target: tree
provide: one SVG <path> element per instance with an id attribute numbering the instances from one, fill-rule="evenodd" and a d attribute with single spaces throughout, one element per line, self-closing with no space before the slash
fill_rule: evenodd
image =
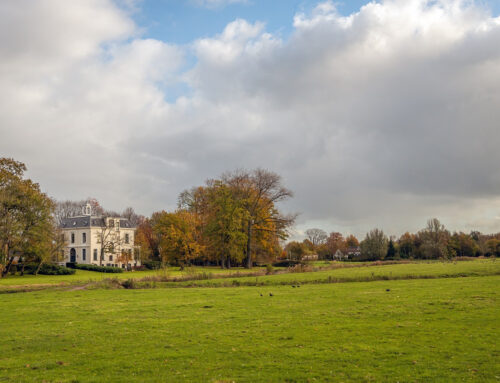
<path id="1" fill-rule="evenodd" d="M 148 259 L 156 261 L 160 261 L 161 260 L 159 252 L 159 240 L 158 235 L 155 234 L 152 227 L 154 220 L 145 218 L 139 225 L 136 230 L 135 239 L 135 244 L 140 247 L 141 251 L 141 257 L 144 259 Z"/>
<path id="2" fill-rule="evenodd" d="M 118 228 L 115 224 L 115 220 L 107 215 L 103 215 L 98 221 L 99 223 L 99 227 L 95 233 L 97 242 L 100 246 L 100 251 L 99 264 L 101 267 L 105 257 L 105 253 L 114 254 L 119 250 L 122 243 L 122 239 L 119 232 Z"/>
<path id="3" fill-rule="evenodd" d="M 183 210 L 179 210 L 173 213 L 169 213 L 164 211 L 153 214 L 153 232 L 158 236 L 159 244 L 159 254 L 163 262 L 169 262 L 183 266 L 189 264 L 192 260 L 201 255 L 203 249 L 198 240 L 198 235 L 196 232 L 196 217 L 193 213 Z"/>
<path id="4" fill-rule="evenodd" d="M 23 253 L 23 265 L 21 274 L 24 274 L 24 267 L 26 262 L 37 263 L 38 265 L 34 273 L 36 276 L 43 264 L 53 262 L 61 262 L 64 258 L 64 248 L 66 245 L 64 235 L 56 223 L 55 219 L 52 217 L 48 221 L 37 229 L 35 240 L 27 240 Z"/>
<path id="5" fill-rule="evenodd" d="M 327 233 L 323 230 L 316 228 L 312 228 L 305 231 L 307 237 L 311 242 L 312 244 L 314 249 L 318 246 L 325 243 L 328 237 Z"/>
<path id="6" fill-rule="evenodd" d="M 65 201 L 54 201 L 55 204 L 54 215 L 57 224 L 60 225 L 63 219 L 66 218 L 82 215 L 82 207 L 86 205 L 87 203 L 91 205 L 93 215 L 103 215 L 105 212 L 99 203 L 95 198 L 90 197 L 84 200 L 76 201 L 67 200 Z"/>
<path id="7" fill-rule="evenodd" d="M 450 236 L 449 232 L 445 228 L 438 219 L 434 218 L 427 221 L 427 227 L 419 232 L 419 236 L 421 240 L 420 253 L 423 258 L 430 259 L 447 258 L 449 254 L 448 249 L 448 243 Z"/>
<path id="8" fill-rule="evenodd" d="M 357 238 L 353 235 L 351 233 L 345 240 L 345 244 L 346 242 L 347 247 L 353 247 L 351 248 L 359 247 L 359 242 Z"/>
<path id="9" fill-rule="evenodd" d="M 293 241 L 288 243 L 285 247 L 285 253 L 287 254 L 287 258 L 291 260 L 301 261 L 302 259 L 308 252 L 304 243 L 302 243 L 295 241 Z"/>
<path id="10" fill-rule="evenodd" d="M 411 234 L 407 232 L 402 235 L 401 236 L 398 241 L 400 257 L 403 258 L 407 259 L 413 256 L 414 254 L 415 249 L 414 240 L 414 235 Z"/>
<path id="11" fill-rule="evenodd" d="M 491 256 L 500 256 L 500 240 L 495 238 L 491 238 L 486 241 L 487 254 Z"/>
<path id="12" fill-rule="evenodd" d="M 23 177 L 27 167 L 22 163 L 9 158 L 0 158 L 0 275 L 3 276 L 8 273 L 11 265 L 15 258 L 15 253 L 26 258 L 35 256 L 41 259 L 47 259 L 50 255 L 50 246 L 55 228 L 53 224 L 52 215 L 54 206 L 52 200 L 45 194 L 40 191 L 39 185 Z"/>
<path id="13" fill-rule="evenodd" d="M 244 247 L 247 240 L 246 233 L 242 230 L 243 226 L 247 219 L 247 212 L 244 208 L 240 200 L 236 199 L 230 187 L 219 181 L 214 181 L 208 191 L 207 197 L 208 203 L 208 218 L 205 230 L 212 249 L 216 249 L 220 256 L 220 264 L 222 268 L 226 267 L 231 268 L 231 260 L 241 262 L 244 256 Z"/>
<path id="14" fill-rule="evenodd" d="M 389 241 L 387 250 L 386 259 L 391 259 L 391 260 L 396 258 L 396 249 L 393 242 L 392 237 Z"/>
<path id="15" fill-rule="evenodd" d="M 379 229 L 374 229 L 367 233 L 365 239 L 360 243 L 361 251 L 361 255 L 363 259 L 370 260 L 380 260 L 384 259 L 387 253 L 388 245 L 388 240 L 383 231 Z"/>
<path id="16" fill-rule="evenodd" d="M 257 169 L 251 172 L 243 171 L 238 171 L 231 173 L 227 173 L 222 176 L 222 181 L 232 188 L 234 194 L 242 203 L 242 205 L 246 211 L 246 234 L 247 238 L 245 251 L 246 255 L 246 267 L 251 269 L 253 262 L 253 258 L 252 253 L 256 251 L 254 246 L 258 244 L 256 237 L 259 232 L 268 232 L 281 239 L 285 239 L 288 235 L 287 228 L 292 225 L 295 220 L 295 215 L 283 215 L 277 208 L 276 204 L 293 196 L 293 193 L 282 185 L 281 178 L 278 174 L 262 169 Z"/>
<path id="17" fill-rule="evenodd" d="M 339 250 L 343 252 L 345 252 L 347 247 L 347 245 L 342 234 L 338 232 L 331 232 L 326 241 L 326 245 L 328 249 L 328 255 L 330 259 L 333 259 L 334 254 Z"/>
<path id="18" fill-rule="evenodd" d="M 448 252 L 455 256 L 466 257 L 473 257 L 480 252 L 480 248 L 472 236 L 461 232 L 456 234 L 456 232 L 449 238 L 448 247 Z"/>
<path id="19" fill-rule="evenodd" d="M 136 213 L 132 207 L 127 207 L 122 213 L 120 216 L 128 220 L 133 226 L 137 226 L 142 222 L 144 221 L 145 217 Z"/>

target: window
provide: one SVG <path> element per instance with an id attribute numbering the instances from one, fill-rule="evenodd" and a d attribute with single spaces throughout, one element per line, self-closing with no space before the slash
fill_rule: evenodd
<path id="1" fill-rule="evenodd" d="M 86 259 L 86 249 L 82 249 L 82 260 L 85 261 Z"/>
<path id="2" fill-rule="evenodd" d="M 129 234 L 125 234 L 125 243 L 128 244 L 129 244 Z"/>
<path id="3" fill-rule="evenodd" d="M 108 222 L 108 226 L 110 227 L 114 227 L 114 221 L 113 219 L 109 219 Z"/>
<path id="4" fill-rule="evenodd" d="M 97 261 L 97 249 L 94 249 L 93 256 L 93 260 L 96 261 Z"/>
<path id="5" fill-rule="evenodd" d="M 75 234 L 73 233 L 71 233 L 71 243 L 75 243 Z"/>
<path id="6" fill-rule="evenodd" d="M 82 243 L 86 243 L 86 233 L 83 233 L 82 236 Z"/>
<path id="7" fill-rule="evenodd" d="M 118 219 L 116 222 L 116 227 L 119 228 L 120 226 L 120 222 Z"/>
<path id="8" fill-rule="evenodd" d="M 110 255 L 109 257 L 109 261 L 113 261 L 113 255 Z"/>

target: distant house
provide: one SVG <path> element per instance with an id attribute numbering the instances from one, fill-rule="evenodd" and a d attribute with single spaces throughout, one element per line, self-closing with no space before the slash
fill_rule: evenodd
<path id="1" fill-rule="evenodd" d="M 93 216 L 90 204 L 87 204 L 83 209 L 83 215 L 63 219 L 60 226 L 64 236 L 66 244 L 64 251 L 64 263 L 71 262 L 71 263 L 90 264 L 127 268 L 134 266 L 140 266 L 140 261 L 138 255 L 135 251 L 134 240 L 135 228 L 127 218 L 115 217 Z M 101 253 L 103 247 L 105 251 Z"/>
<path id="2" fill-rule="evenodd" d="M 309 255 L 304 255 L 302 258 L 302 260 L 307 261 L 311 261 L 318 260 L 318 254 L 307 254 Z"/>
<path id="3" fill-rule="evenodd" d="M 355 247 L 349 247 L 346 252 L 347 255 L 349 259 L 352 259 L 361 256 L 361 251 L 359 246 Z"/>
<path id="4" fill-rule="evenodd" d="M 338 248 L 333 257 L 334 260 L 343 260 L 352 259 L 360 256 L 361 252 L 359 247 L 349 247 L 349 248 L 343 251 L 339 249 Z"/>
<path id="5" fill-rule="evenodd" d="M 345 254 L 339 249 L 337 249 L 337 250 L 333 256 L 333 259 L 336 260 L 343 260 L 348 258 L 347 254 Z"/>

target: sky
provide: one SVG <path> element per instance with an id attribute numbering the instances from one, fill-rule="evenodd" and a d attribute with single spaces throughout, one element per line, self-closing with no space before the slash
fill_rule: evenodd
<path id="1" fill-rule="evenodd" d="M 500 232 L 500 0 L 430 0 L 336 1 L 258 0 L 41 0 L 3 0 L 0 4 L 0 154 L 26 163 L 29 175 L 49 195 L 60 200 L 96 197 L 106 209 L 120 211 L 129 206 L 148 216 L 154 211 L 175 209 L 178 193 L 229 170 L 263 167 L 282 175 L 283 183 L 295 193 L 294 198 L 280 206 L 284 211 L 300 213 L 292 235 L 298 239 L 308 227 L 362 236 L 375 226 L 394 236 L 423 228 L 430 217 L 438 217 L 450 230 Z"/>

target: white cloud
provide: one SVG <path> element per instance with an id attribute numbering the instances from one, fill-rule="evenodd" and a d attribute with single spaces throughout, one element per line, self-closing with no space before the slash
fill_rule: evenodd
<path id="1" fill-rule="evenodd" d="M 365 5 L 358 13 L 345 17 L 338 14 L 330 1 L 319 5 L 310 15 L 296 15 L 293 34 L 287 42 L 266 32 L 264 24 L 235 20 L 218 35 L 193 42 L 190 48 L 198 60 L 194 69 L 182 73 L 184 48 L 155 40 L 141 39 L 129 17 L 109 1 L 66 2 L 64 14 L 58 1 L 40 3 L 9 1 L 0 3 L 0 28 L 9 28 L 9 33 L 0 33 L 0 152 L 26 162 L 32 175 L 52 196 L 79 199 L 94 194 L 106 206 L 118 210 L 129 204 L 146 213 L 174 206 L 178 192 L 231 168 L 264 166 L 280 173 L 297 195 L 285 208 L 302 213 L 298 231 L 312 225 L 359 234 L 377 225 L 392 233 L 420 228 L 430 216 L 439 216 L 452 229 L 498 231 L 500 162 L 498 122 L 500 118 L 500 22 L 477 5 L 461 1 L 392 0 Z M 185 81 L 191 92 L 172 103 L 165 101 Z"/>

